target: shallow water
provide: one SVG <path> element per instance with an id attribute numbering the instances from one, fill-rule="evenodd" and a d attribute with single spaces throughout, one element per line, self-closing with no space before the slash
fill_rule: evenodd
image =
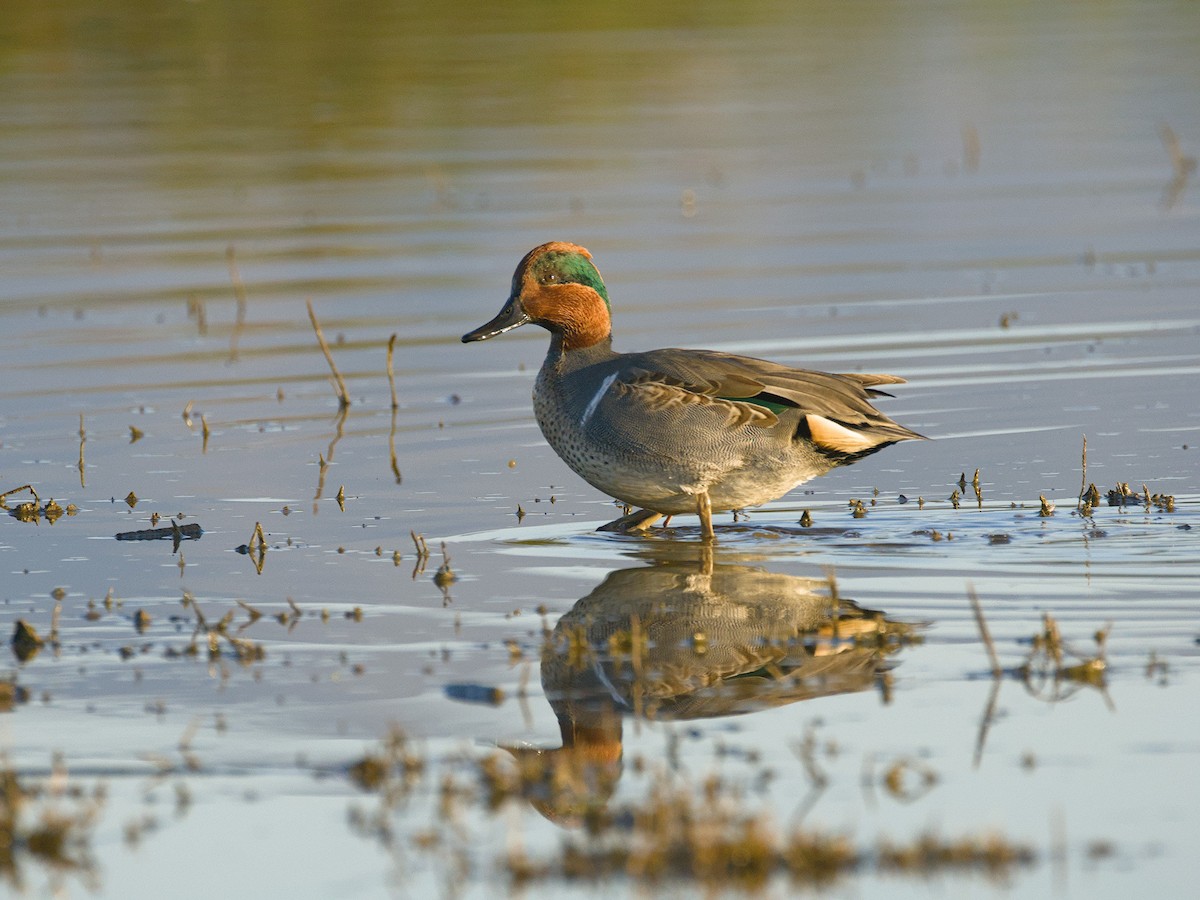
<path id="1" fill-rule="evenodd" d="M 664 575 L 707 586 L 722 608 L 788 586 L 820 597 L 832 572 L 840 595 L 920 634 L 863 672 L 784 698 L 770 684 L 712 698 L 705 717 L 626 718 L 614 806 L 639 799 L 655 769 L 695 783 L 717 771 L 780 822 L 847 834 L 858 843 L 995 832 L 1035 848 L 1040 861 L 996 881 L 975 873 L 937 876 L 952 894 L 1183 895 L 1200 826 L 1193 798 L 1200 744 L 1193 694 L 1200 674 L 1200 303 L 1200 216 L 1194 171 L 1163 142 L 1169 125 L 1184 157 L 1200 155 L 1200 10 L 1190 4 L 885 4 L 675 4 L 542 14 L 538 4 L 513 4 L 493 20 L 359 3 L 355 17 L 285 4 L 123 4 L 117 12 L 61 1 L 5 14 L 0 66 L 0 492 L 26 484 L 76 513 L 36 524 L 0 516 L 0 630 L 24 620 L 59 642 L 7 667 L 29 698 L 0 719 L 0 749 L 24 783 L 37 784 L 62 759 L 72 784 L 107 787 L 85 872 L 62 872 L 18 853 L 20 877 L 32 890 L 148 896 L 243 885 L 264 897 L 497 892 L 510 876 L 500 860 L 515 843 L 547 858 L 569 832 L 515 801 L 494 817 L 475 804 L 432 852 L 412 838 L 439 825 L 439 778 L 506 747 L 559 748 L 561 726 L 541 684 L 542 631 L 606 593 L 680 608 Z M 688 516 L 646 539 L 593 534 L 616 511 L 553 456 L 534 425 L 528 395 L 547 340 L 533 328 L 464 348 L 457 337 L 497 312 L 519 256 L 552 237 L 588 245 L 610 288 L 618 349 L 704 345 L 832 371 L 892 371 L 907 378 L 884 411 L 935 440 L 895 446 L 734 522 L 723 514 L 711 576 Z M 349 820 L 381 809 L 345 772 L 396 726 L 408 735 L 430 767 L 404 806 L 382 810 L 397 835 L 390 848 Z M 1084 659 L 1107 626 L 1105 686 L 1016 677 L 1047 612 Z M 1074 514 L 1082 481 L 1174 496 L 1173 512 L 1141 503 Z M 839 893 L 926 894 L 929 881 L 866 871 L 844 878 Z M 304 301 L 311 300 L 353 401 L 341 417 Z M 977 592 L 1006 674 L 990 712 L 992 671 L 967 595 Z M 896 762 L 937 775 L 927 791 L 891 793 L 882 774 Z M 169 524 L 202 526 L 200 540 L 116 541 L 115 535 Z M 828 785 L 817 793 L 796 746 L 811 735 Z M 245 553 L 259 522 L 268 541 L 260 572 Z M 394 332 L 397 409 L 391 410 L 385 347 Z M 248 639 L 266 655 L 242 664 L 229 638 Z M 421 570 L 409 532 L 424 534 L 433 555 Z M 210 660 L 205 630 L 233 614 Z M 457 580 L 439 589 L 442 541 Z M 533 893 L 593 890 L 545 881 Z"/>

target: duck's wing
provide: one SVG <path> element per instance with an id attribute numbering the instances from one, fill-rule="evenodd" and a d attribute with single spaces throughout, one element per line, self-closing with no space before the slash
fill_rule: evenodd
<path id="1" fill-rule="evenodd" d="M 764 360 L 713 351 L 666 349 L 643 354 L 630 354 L 621 380 L 646 392 L 661 403 L 724 401 L 743 411 L 749 424 L 770 428 L 782 417 L 799 419 L 797 433 L 825 450 L 839 454 L 858 455 L 900 440 L 923 439 L 920 435 L 891 420 L 871 404 L 872 398 L 889 395 L 871 388 L 878 385 L 905 383 L 901 377 L 882 374 L 837 374 L 794 368 Z"/>

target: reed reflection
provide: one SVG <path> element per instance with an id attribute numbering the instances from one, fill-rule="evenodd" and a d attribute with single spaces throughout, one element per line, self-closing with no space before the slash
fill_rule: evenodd
<path id="1" fill-rule="evenodd" d="M 541 682 L 561 728 L 561 747 L 507 746 L 519 765 L 519 791 L 545 816 L 563 824 L 578 824 L 605 805 L 621 776 L 623 722 L 630 715 L 653 721 L 698 720 L 740 715 L 825 696 L 880 687 L 886 703 L 890 660 L 903 646 L 919 640 L 914 628 L 839 596 L 833 580 L 796 577 L 746 565 L 714 564 L 709 555 L 694 563 L 665 562 L 613 572 L 560 619 L 546 638 L 541 657 Z"/>

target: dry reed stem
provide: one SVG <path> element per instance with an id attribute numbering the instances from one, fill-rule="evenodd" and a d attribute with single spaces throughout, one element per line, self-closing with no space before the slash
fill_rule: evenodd
<path id="1" fill-rule="evenodd" d="M 998 679 L 1002 677 L 1003 671 L 999 661 L 995 646 L 987 626 L 982 607 L 972 584 L 967 584 L 967 591 L 975 616 L 979 630 L 989 656 L 991 664 L 991 669 L 993 677 Z"/>
<path id="2" fill-rule="evenodd" d="M 347 409 L 351 403 L 345 383 L 334 362 L 331 352 L 313 308 L 311 300 L 306 300 L 308 313 L 320 346 L 334 377 L 340 409 Z"/>
<path id="3" fill-rule="evenodd" d="M 394 348 L 397 337 L 397 333 L 393 333 L 389 339 L 387 349 L 386 364 L 386 368 L 391 394 L 391 406 L 392 410 L 398 409 L 398 403 L 396 391 L 393 361 L 394 357 Z"/>

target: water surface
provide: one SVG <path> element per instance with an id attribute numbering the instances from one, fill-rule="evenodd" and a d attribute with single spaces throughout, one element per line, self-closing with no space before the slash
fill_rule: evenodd
<path id="1" fill-rule="evenodd" d="M 0 628 L 24 620 L 59 642 L 6 669 L 29 697 L 1 720 L 5 761 L 31 786 L 64 765 L 71 783 L 109 791 L 90 836 L 91 871 L 66 873 L 17 856 L 26 887 L 145 896 L 246 884 L 263 897 L 497 892 L 513 842 L 548 859 L 571 831 L 515 800 L 494 816 L 472 803 L 435 852 L 413 838 L 439 828 L 440 773 L 470 777 L 472 759 L 562 747 L 561 678 L 543 665 L 543 635 L 607 595 L 681 610 L 679 578 L 725 609 L 786 589 L 828 600 L 831 573 L 841 597 L 922 638 L 829 674 L 717 693 L 703 715 L 618 715 L 622 764 L 607 803 L 638 802 L 656 771 L 694 785 L 716 772 L 779 822 L 844 834 L 857 844 L 995 832 L 1036 849 L 1039 862 L 1001 879 L 940 875 L 956 894 L 1183 895 L 1199 826 L 1192 799 L 1200 737 L 1192 710 L 1199 669 L 1200 211 L 1189 157 L 1200 155 L 1200 14 L 1192 4 L 689 4 L 557 8 L 522 3 L 481 14 L 281 3 L 93 6 L 68 0 L 8 11 L 0 32 L 0 492 L 26 484 L 76 511 L 53 522 L 0 517 Z M 547 340 L 533 328 L 464 348 L 457 337 L 497 312 L 519 256 L 549 238 L 589 246 L 613 297 L 617 348 L 709 346 L 832 371 L 892 371 L 909 379 L 884 410 L 935 441 L 900 445 L 813 483 L 738 522 L 721 515 L 715 559 L 705 562 L 688 517 L 644 540 L 593 534 L 616 510 L 558 461 L 534 425 L 528 395 Z M 346 772 L 400 727 L 430 768 L 405 805 L 381 812 L 396 834 L 390 847 L 349 819 L 382 809 Z M 1100 654 L 1092 635 L 1107 627 L 1105 685 L 1015 675 L 1049 612 L 1081 659 Z M 1082 481 L 1174 497 L 1173 510 L 1140 502 L 1074 514 Z M 865 871 L 840 882 L 847 893 L 926 894 L 928 882 Z M 353 402 L 341 416 L 304 302 L 317 312 Z M 997 695 L 968 597 L 980 597 L 1005 674 Z M 202 526 L 200 540 L 116 541 L 115 535 L 167 524 Z M 936 777 L 926 790 L 891 793 L 883 775 L 895 764 Z M 808 736 L 828 781 L 818 793 L 797 749 Z M 397 408 L 392 410 L 385 347 L 394 332 Z M 267 541 L 260 572 L 246 553 L 258 523 Z M 422 569 L 408 533 L 423 534 L 432 552 Z M 457 580 L 439 588 L 443 541 Z M 532 892 L 591 891 L 546 881 Z"/>

